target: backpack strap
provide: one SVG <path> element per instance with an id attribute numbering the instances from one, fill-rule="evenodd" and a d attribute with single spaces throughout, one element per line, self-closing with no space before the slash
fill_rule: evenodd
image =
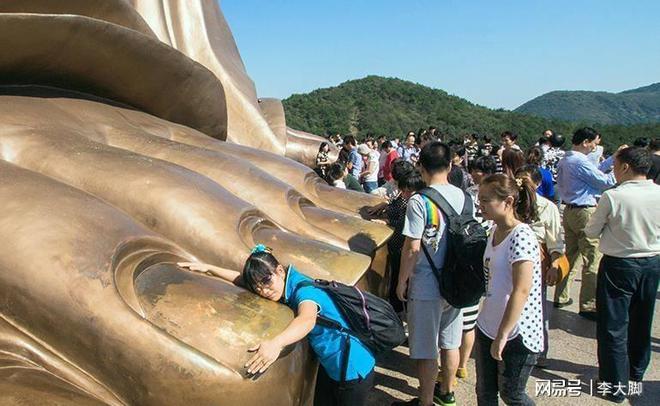
<path id="1" fill-rule="evenodd" d="M 474 204 L 472 198 L 469 193 L 468 193 L 464 191 L 463 190 L 465 198 L 463 207 L 461 215 L 464 216 L 472 216 L 474 211 Z"/>
<path id="2" fill-rule="evenodd" d="M 426 197 L 430 200 L 448 217 L 453 217 L 458 216 L 458 214 L 445 198 L 435 189 L 431 187 L 427 187 L 417 192 L 417 193 Z"/>
<path id="3" fill-rule="evenodd" d="M 432 270 L 436 276 L 437 277 L 439 277 L 440 271 L 436 266 L 434 263 L 432 258 L 426 246 L 426 244 L 422 243 L 421 242 L 422 249 L 430 266 L 431 266 Z"/>
<path id="4" fill-rule="evenodd" d="M 343 384 L 346 380 L 346 376 L 351 347 L 350 340 L 350 336 L 357 338 L 357 336 L 352 329 L 343 326 L 337 321 L 318 314 L 316 324 L 339 331 L 340 333 L 344 333 L 345 349 L 344 353 L 342 355 L 342 366 L 341 375 L 340 379 Z M 298 284 L 292 295 L 294 295 L 299 288 L 312 286 L 320 289 L 324 289 L 328 285 L 329 281 L 319 280 L 318 279 L 313 281 L 303 281 Z"/>
<path id="5" fill-rule="evenodd" d="M 350 329 L 343 327 L 340 323 L 336 321 L 321 315 L 317 313 L 317 324 L 321 325 L 321 326 L 334 329 L 343 332 L 350 334 L 353 332 Z M 313 280 L 314 281 L 306 280 L 299 283 L 296 288 L 292 294 L 293 297 L 298 289 L 313 286 L 322 290 L 327 283 L 327 281 Z"/>
<path id="6" fill-rule="evenodd" d="M 347 334 L 345 337 L 345 350 L 343 354 L 342 355 L 342 369 L 340 377 L 342 383 L 346 382 L 346 377 L 351 346 L 350 336 Z"/>
<path id="7" fill-rule="evenodd" d="M 459 214 L 437 190 L 431 187 L 427 187 L 417 192 L 417 193 L 426 197 L 430 200 L 449 218 L 459 216 Z M 473 204 L 471 196 L 466 191 L 462 191 L 465 197 L 463 207 L 460 215 L 470 215 L 473 211 Z"/>
<path id="8" fill-rule="evenodd" d="M 417 192 L 419 194 L 431 201 L 436 206 L 449 218 L 452 216 L 457 216 L 458 214 L 442 195 L 435 189 L 431 187 L 427 187 Z M 422 249 L 431 268 L 436 277 L 439 277 L 440 271 L 433 260 L 426 245 L 422 241 L 421 245 Z M 427 216 L 431 217 L 432 213 L 427 213 Z"/>

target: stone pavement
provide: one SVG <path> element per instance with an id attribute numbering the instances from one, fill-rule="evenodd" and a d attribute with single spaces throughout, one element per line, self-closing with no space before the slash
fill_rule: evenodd
<path id="1" fill-rule="evenodd" d="M 597 396 L 597 387 L 595 383 L 598 375 L 595 333 L 596 327 L 595 323 L 577 316 L 577 294 L 581 282 L 577 279 L 572 288 L 572 294 L 575 303 L 567 308 L 559 309 L 552 309 L 550 328 L 550 363 L 547 369 L 534 369 L 528 382 L 527 391 L 533 398 L 537 405 L 577 405 L 583 406 L 600 405 L 616 405 Z M 414 364 L 407 356 L 409 348 L 402 346 L 379 360 L 376 370 L 376 386 L 370 395 L 368 406 L 387 405 L 396 400 L 408 400 L 417 395 L 418 382 L 415 377 Z M 629 398 L 623 405 L 655 406 L 660 405 L 660 372 L 657 367 L 660 360 L 660 329 L 658 317 L 660 313 L 660 303 L 655 306 L 655 320 L 652 339 L 652 359 L 643 383 L 641 396 Z M 558 380 L 557 379 L 582 381 L 580 397 L 535 396 L 537 380 Z M 470 359 L 468 366 L 469 377 L 465 380 L 460 380 L 456 389 L 457 405 L 476 405 L 474 360 Z M 594 381 L 593 388 L 594 396 L 590 395 L 590 380 Z M 555 294 L 551 289 L 548 294 L 549 299 Z"/>

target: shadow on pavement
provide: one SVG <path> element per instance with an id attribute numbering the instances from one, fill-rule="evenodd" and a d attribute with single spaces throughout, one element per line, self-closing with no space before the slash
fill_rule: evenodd
<path id="1" fill-rule="evenodd" d="M 559 329 L 576 336 L 593 339 L 596 339 L 596 322 L 588 320 L 580 316 L 576 313 L 572 311 L 553 307 L 550 322 L 550 329 Z"/>

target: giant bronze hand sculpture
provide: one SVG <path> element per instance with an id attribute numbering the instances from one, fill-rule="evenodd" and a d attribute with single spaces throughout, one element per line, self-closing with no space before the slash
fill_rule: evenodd
<path id="1" fill-rule="evenodd" d="M 0 404 L 211 405 L 234 404 L 304 405 L 311 403 L 315 366 L 303 342 L 290 347 L 266 374 L 254 380 L 243 376 L 248 347 L 281 331 L 293 317 L 288 309 L 213 278 L 184 271 L 176 266 L 177 261 L 201 261 L 239 270 L 255 242 L 272 246 L 281 260 L 294 263 L 311 275 L 381 289 L 384 285 L 384 246 L 391 229 L 363 220 L 358 213 L 364 207 L 380 202 L 376 197 L 330 188 L 307 165 L 318 149 L 319 137 L 288 128 L 279 100 L 258 99 L 221 13 L 215 1 L 135 0 L 5 0 L 0 3 L 0 169 L 0 379 Z"/>

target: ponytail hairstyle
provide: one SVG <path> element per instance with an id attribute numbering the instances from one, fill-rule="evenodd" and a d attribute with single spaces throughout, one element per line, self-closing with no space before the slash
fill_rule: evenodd
<path id="1" fill-rule="evenodd" d="M 269 285 L 273 275 L 275 274 L 277 268 L 280 264 L 273 255 L 271 249 L 259 243 L 252 251 L 245 264 L 243 269 L 242 276 L 243 283 L 247 289 L 254 293 L 258 294 L 257 289 L 261 287 Z"/>
<path id="2" fill-rule="evenodd" d="M 515 178 L 504 174 L 496 174 L 486 177 L 482 182 L 481 187 L 492 185 L 491 189 L 499 200 L 504 200 L 510 196 L 514 199 L 513 205 L 515 217 L 520 221 L 530 224 L 538 219 L 536 200 L 536 187 L 529 175 L 525 174 Z"/>

